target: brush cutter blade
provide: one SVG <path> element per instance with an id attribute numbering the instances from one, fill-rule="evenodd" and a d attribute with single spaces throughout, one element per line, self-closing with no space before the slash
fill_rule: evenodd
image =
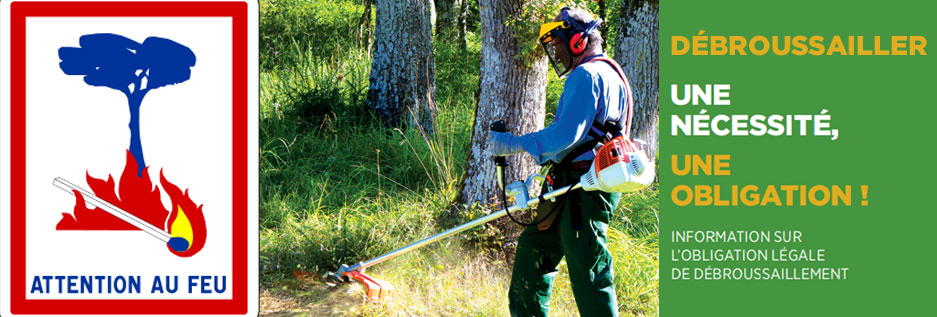
<path id="1" fill-rule="evenodd" d="M 353 271 L 351 272 L 345 272 L 341 275 L 361 283 L 365 286 L 365 293 L 368 298 L 373 301 L 379 301 L 389 299 L 392 295 L 394 288 L 391 284 L 383 280 L 375 278 L 358 271 Z"/>
<path id="2" fill-rule="evenodd" d="M 346 283 L 347 281 L 340 275 L 336 273 L 332 272 L 328 272 L 321 277 L 327 281 L 336 284 Z"/>

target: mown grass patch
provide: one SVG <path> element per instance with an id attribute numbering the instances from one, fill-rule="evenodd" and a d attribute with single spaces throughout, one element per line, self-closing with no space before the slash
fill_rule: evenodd
<path id="1" fill-rule="evenodd" d="M 343 314 L 378 316 L 404 314 L 422 316 L 457 315 L 476 316 L 506 315 L 507 311 L 507 292 L 511 269 L 502 258 L 482 250 L 468 240 L 471 233 L 443 240 L 427 247 L 403 255 L 369 269 L 367 273 L 392 283 L 395 288 L 394 298 L 380 303 L 373 303 L 364 299 L 359 285 L 353 284 L 330 288 L 321 280 L 301 282 L 291 277 L 266 280 L 268 297 L 282 297 L 276 301 L 287 305 L 267 304 L 268 313 L 284 309 L 279 306 L 290 306 L 287 311 L 308 313 L 338 309 Z M 632 236 L 635 229 L 624 222 L 612 220 L 608 234 L 608 245 L 614 257 L 616 291 L 620 312 L 625 315 L 657 315 L 659 302 L 658 248 L 656 231 L 647 236 Z M 560 271 L 555 280 L 550 311 L 553 316 L 577 316 L 578 311 L 568 278 L 568 269 L 564 261 L 559 264 Z M 634 210 L 649 210 L 641 207 L 641 202 L 657 195 L 657 189 L 650 189 L 625 196 L 614 216 L 620 217 L 628 211 L 624 208 L 630 206 Z M 426 236 L 436 232 L 427 227 Z"/>

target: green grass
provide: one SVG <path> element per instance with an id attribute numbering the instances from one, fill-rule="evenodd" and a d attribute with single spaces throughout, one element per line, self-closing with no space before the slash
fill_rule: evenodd
<path id="1" fill-rule="evenodd" d="M 294 52 L 303 51 L 321 57 L 329 57 L 342 52 L 353 50 L 357 52 L 361 45 L 358 27 L 364 8 L 359 1 L 287 0 L 260 0 L 260 66 L 263 71 L 276 70 L 287 68 L 299 62 L 303 58 Z"/>
<path id="2" fill-rule="evenodd" d="M 480 53 L 478 33 L 469 32 L 467 49 L 444 41 L 436 41 L 437 93 L 437 133 L 425 140 L 418 132 L 382 126 L 366 107 L 370 59 L 357 42 L 356 31 L 362 8 L 359 1 L 265 1 L 261 2 L 260 155 L 261 204 L 260 211 L 262 311 L 370 315 L 506 315 L 510 268 L 491 246 L 499 232 L 487 225 L 378 265 L 368 272 L 392 282 L 398 289 L 396 299 L 380 304 L 368 303 L 350 287 L 330 288 L 317 278 L 297 280 L 293 271 L 317 275 L 337 269 L 337 265 L 358 263 L 489 212 L 483 209 L 452 205 L 465 170 L 474 117 Z M 658 312 L 658 192 L 655 188 L 627 195 L 613 217 L 608 241 L 615 260 L 620 310 L 626 314 L 652 315 Z M 563 264 L 555 288 L 551 311 L 556 315 L 574 315 L 577 311 Z M 547 90 L 548 112 L 554 111 L 563 83 L 552 78 Z"/>

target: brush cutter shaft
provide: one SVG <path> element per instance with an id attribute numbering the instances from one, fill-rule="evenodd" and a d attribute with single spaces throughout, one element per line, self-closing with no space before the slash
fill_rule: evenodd
<path id="1" fill-rule="evenodd" d="M 569 185 L 541 195 L 536 199 L 532 199 L 524 204 L 511 206 L 507 209 L 502 209 L 466 223 L 398 249 L 377 257 L 351 266 L 344 269 L 344 272 L 359 271 L 393 258 L 407 252 L 424 246 L 439 240 L 459 233 L 464 231 L 505 216 L 509 212 L 516 212 L 528 209 L 535 208 L 540 202 L 552 199 L 582 187 L 580 183 Z"/>

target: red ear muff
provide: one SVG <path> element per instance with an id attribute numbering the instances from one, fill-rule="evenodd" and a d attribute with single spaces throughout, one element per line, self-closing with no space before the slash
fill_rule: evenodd
<path id="1" fill-rule="evenodd" d="M 571 37 L 569 45 L 571 52 L 574 56 L 582 54 L 586 47 L 588 41 L 588 37 L 584 37 L 585 33 L 576 33 Z"/>

